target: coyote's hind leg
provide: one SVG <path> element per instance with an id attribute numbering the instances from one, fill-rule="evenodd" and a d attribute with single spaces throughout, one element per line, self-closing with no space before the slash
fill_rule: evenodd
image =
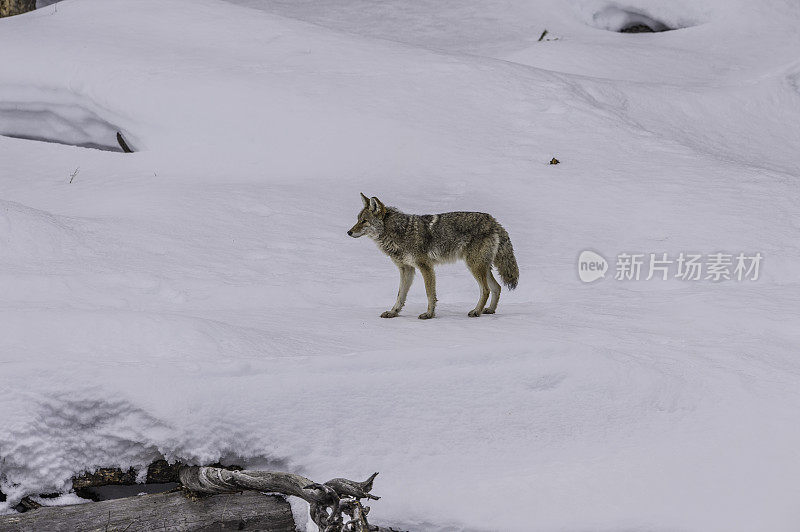
<path id="1" fill-rule="evenodd" d="M 487 280 L 491 294 L 491 301 L 488 307 L 483 310 L 483 313 L 488 314 L 494 314 L 496 310 L 499 300 L 501 289 L 500 285 L 494 277 L 490 268 L 487 272 Z"/>
<path id="2" fill-rule="evenodd" d="M 478 283 L 480 287 L 480 296 L 476 307 L 468 313 L 468 317 L 479 317 L 483 311 L 490 294 L 488 279 L 487 275 L 491 267 L 486 264 L 468 264 L 468 267 Z"/>

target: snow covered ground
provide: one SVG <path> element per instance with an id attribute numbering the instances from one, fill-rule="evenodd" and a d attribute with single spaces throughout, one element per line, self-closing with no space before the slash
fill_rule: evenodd
<path id="1" fill-rule="evenodd" d="M 794 531 L 800 528 L 800 319 L 800 154 L 800 5 L 790 0 L 605 1 L 509 0 L 274 0 L 68 0 L 0 22 L 0 134 L 0 172 L 0 488 L 8 497 L 0 512 L 26 494 L 68 490 L 72 475 L 101 466 L 142 466 L 159 457 L 203 464 L 218 460 L 298 472 L 315 479 L 360 478 L 379 470 L 372 520 L 412 530 Z M 412 213 L 477 210 L 493 213 L 509 230 L 521 269 L 520 288 L 503 293 L 497 315 L 470 319 L 478 288 L 462 264 L 438 268 L 438 319 L 417 321 L 426 301 L 419 276 L 400 318 L 377 318 L 395 301 L 397 270 L 370 242 L 345 236 L 361 205 L 359 191 Z M 763 254 L 758 281 L 614 280 L 614 260 L 619 252 Z M 576 258 L 585 249 L 597 250 L 611 262 L 607 278 L 588 285 L 578 280 Z M 653 34 L 609 32 L 644 16 L 679 30 Z M 114 146 L 119 129 L 137 152 L 132 155 L 68 145 Z M 63 145 L 10 137 L 47 138 Z"/>

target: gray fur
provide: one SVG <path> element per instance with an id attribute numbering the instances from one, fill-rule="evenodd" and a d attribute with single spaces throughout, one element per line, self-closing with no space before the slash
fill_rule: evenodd
<path id="1" fill-rule="evenodd" d="M 380 316 L 388 318 L 397 316 L 405 303 L 407 293 L 413 279 L 414 268 L 419 269 L 424 279 L 428 298 L 428 310 L 418 317 L 424 320 L 435 316 L 436 297 L 434 266 L 438 264 L 464 260 L 480 286 L 480 296 L 477 306 L 467 314 L 473 317 L 486 313 L 494 313 L 498 304 L 501 287 L 492 274 L 492 265 L 496 266 L 503 283 L 510 289 L 517 287 L 519 272 L 508 232 L 490 214 L 475 212 L 452 212 L 430 215 L 416 215 L 406 214 L 393 207 L 387 207 L 376 197 L 368 198 L 362 194 L 363 208 L 358 216 L 358 221 L 347 234 L 355 238 L 366 235 L 373 239 L 381 250 L 390 257 L 400 270 L 401 280 L 395 305 Z M 490 295 L 491 299 L 489 306 L 485 307 Z"/>

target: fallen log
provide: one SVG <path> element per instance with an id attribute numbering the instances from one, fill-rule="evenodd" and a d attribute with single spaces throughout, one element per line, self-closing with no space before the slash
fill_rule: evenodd
<path id="1" fill-rule="evenodd" d="M 37 503 L 24 507 L 29 511 L 0 517 L 0 529 L 17 531 L 60 530 L 136 531 L 140 530 L 197 531 L 234 529 L 239 530 L 294 531 L 295 525 L 290 506 L 281 495 L 298 497 L 308 502 L 310 516 L 321 532 L 376 532 L 393 530 L 369 524 L 367 518 L 370 508 L 362 504 L 361 499 L 380 499 L 370 493 L 377 472 L 361 482 L 338 478 L 320 484 L 298 474 L 214 467 L 183 466 L 160 461 L 150 465 L 147 481 L 179 481 L 183 486 L 170 492 L 121 498 L 71 506 L 39 507 Z M 137 476 L 134 470 L 100 469 L 72 480 L 77 492 L 99 486 L 132 484 Z"/>
<path id="2" fill-rule="evenodd" d="M 295 525 L 290 506 L 283 497 L 252 492 L 222 494 L 202 497 L 192 496 L 183 490 L 140 496 L 67 506 L 43 507 L 23 513 L 0 516 L 0 530 L 19 532 L 63 531 L 140 532 L 156 530 L 185 532 L 227 530 L 258 530 L 272 532 L 295 532 Z"/>

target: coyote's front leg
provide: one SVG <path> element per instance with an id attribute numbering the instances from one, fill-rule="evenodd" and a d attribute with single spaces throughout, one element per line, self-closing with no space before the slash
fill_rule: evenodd
<path id="1" fill-rule="evenodd" d="M 432 266 L 427 264 L 420 264 L 418 266 L 422 274 L 424 279 L 428 303 L 428 307 L 426 312 L 419 315 L 419 319 L 428 319 L 433 318 L 435 314 L 436 296 L 436 286 L 434 270 Z"/>
<path id="2" fill-rule="evenodd" d="M 381 314 L 381 318 L 391 318 L 396 317 L 405 304 L 407 294 L 412 283 L 414 275 L 414 268 L 407 265 L 399 265 L 401 279 L 396 302 L 392 309 Z"/>

